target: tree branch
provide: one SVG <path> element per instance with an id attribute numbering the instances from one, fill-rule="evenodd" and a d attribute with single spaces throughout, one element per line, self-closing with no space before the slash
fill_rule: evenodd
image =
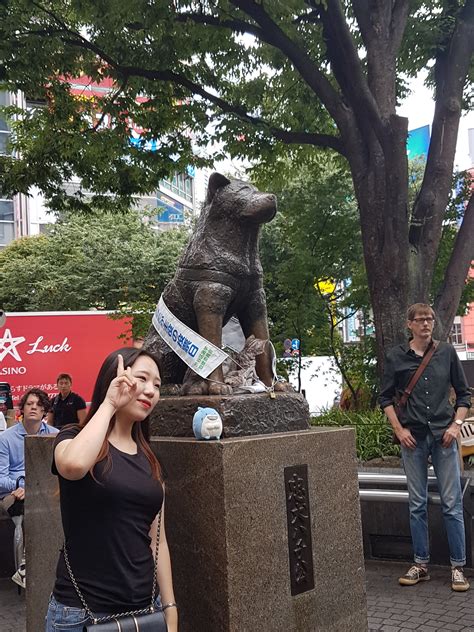
<path id="1" fill-rule="evenodd" d="M 472 55 L 474 51 L 474 0 L 468 0 L 459 13 L 451 37 L 438 53 L 435 66 L 436 84 L 436 103 L 433 121 L 430 145 L 425 172 L 419 195 L 415 203 L 409 237 L 411 245 L 422 252 L 424 267 L 430 269 L 436 256 L 445 208 L 448 202 L 461 112 L 463 91 Z"/>
<path id="2" fill-rule="evenodd" d="M 392 12 L 392 18 L 390 26 L 391 38 L 391 52 L 394 58 L 396 58 L 402 42 L 410 9 L 410 5 L 408 0 L 396 0 Z"/>
<path id="3" fill-rule="evenodd" d="M 257 22 L 266 34 L 266 42 L 278 49 L 287 57 L 313 92 L 319 97 L 341 131 L 348 131 L 352 123 L 352 117 L 350 111 L 344 105 L 340 96 L 304 49 L 292 40 L 271 18 L 266 12 L 263 5 L 252 0 L 230 0 L 231 4 L 238 8 Z"/>
<path id="4" fill-rule="evenodd" d="M 474 231 L 474 195 L 473 193 L 465 210 L 463 221 L 457 235 L 448 265 L 446 269 L 443 283 L 433 305 L 440 320 L 441 334 L 442 339 L 446 339 L 450 332 L 461 296 L 464 284 L 468 276 L 469 268 L 474 258 L 474 242 L 472 238 Z"/>
<path id="5" fill-rule="evenodd" d="M 239 105 L 234 105 L 212 93 L 183 75 L 172 71 L 161 71 L 120 64 L 102 49 L 79 33 L 71 29 L 57 16 L 34 1 L 33 4 L 45 12 L 60 26 L 63 33 L 63 42 L 94 53 L 113 68 L 120 75 L 126 80 L 132 76 L 145 78 L 151 80 L 169 82 L 187 89 L 194 95 L 198 95 L 207 101 L 215 105 L 223 112 L 234 114 L 241 120 L 255 127 L 261 127 L 276 138 L 287 143 L 307 144 L 332 149 L 345 156 L 344 145 L 339 137 L 330 135 L 299 131 L 290 131 L 278 128 L 261 118 L 248 114 L 244 108 Z M 331 90 L 338 99 L 337 94 L 328 82 Z"/>
<path id="6" fill-rule="evenodd" d="M 358 121 L 359 129 L 365 134 L 374 132 L 381 146 L 385 148 L 388 138 L 385 126 L 381 118 L 378 106 L 369 88 L 366 77 L 362 69 L 360 59 L 341 6 L 340 0 L 327 0 L 326 9 L 321 3 L 320 8 L 321 19 L 323 26 L 323 33 L 327 48 L 327 52 L 335 75 L 344 95 L 351 106 Z M 366 124 L 370 120 L 370 127 Z"/>
<path id="7" fill-rule="evenodd" d="M 367 53 L 367 74 L 369 88 L 378 106 L 382 119 L 387 120 L 395 113 L 396 105 L 396 60 L 405 29 L 409 10 L 409 0 L 396 0 L 396 2 L 380 2 L 376 0 L 353 0 L 352 4 Z"/>
<path id="8" fill-rule="evenodd" d="M 330 303 L 331 299 L 327 299 L 320 289 L 318 284 L 316 284 L 317 291 L 323 303 L 325 311 L 327 312 L 330 330 L 330 347 L 335 363 L 350 391 L 352 399 L 355 405 L 357 398 L 357 394 L 347 373 L 343 364 L 337 348 L 336 341 L 337 325 L 334 321 L 333 314 Z"/>
<path id="9" fill-rule="evenodd" d="M 248 114 L 245 109 L 238 105 L 233 104 L 213 94 L 201 86 L 182 75 L 171 71 L 160 71 L 119 64 L 95 46 L 93 46 L 93 50 L 115 69 L 117 73 L 125 77 L 140 77 L 148 79 L 173 83 L 187 89 L 194 95 L 198 95 L 217 106 L 223 112 L 236 115 L 239 119 L 256 127 L 260 127 L 278 139 L 288 143 L 308 144 L 322 147 L 331 148 L 344 155 L 344 146 L 338 137 L 329 135 L 299 131 L 289 131 L 272 126 L 269 122 L 261 118 Z M 70 40 L 70 43 L 74 43 L 79 46 L 84 47 L 80 42 Z M 86 47 L 91 50 L 91 46 Z"/>
<path id="10" fill-rule="evenodd" d="M 175 18 L 177 22 L 185 22 L 189 20 L 197 24 L 213 26 L 219 28 L 225 28 L 242 34 L 245 33 L 252 35 L 258 39 L 267 42 L 265 33 L 262 29 L 243 20 L 233 19 L 226 19 L 222 20 L 217 17 L 202 13 L 181 12 L 176 14 Z"/>
<path id="11" fill-rule="evenodd" d="M 111 96 L 106 99 L 111 105 L 115 100 L 125 89 L 128 82 L 128 78 L 126 77 L 119 87 L 116 90 L 112 92 Z M 95 132 L 99 129 L 103 122 L 107 114 L 106 108 L 102 108 L 102 113 L 98 120 L 89 131 Z"/>

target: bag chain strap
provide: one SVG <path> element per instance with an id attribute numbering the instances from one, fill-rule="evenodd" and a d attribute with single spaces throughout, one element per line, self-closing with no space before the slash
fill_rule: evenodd
<path id="1" fill-rule="evenodd" d="M 65 541 L 63 547 L 63 551 L 66 567 L 72 583 L 89 618 L 96 624 L 118 618 L 143 614 L 148 613 L 153 613 L 155 610 L 155 602 L 157 582 L 157 575 L 158 555 L 161 527 L 161 508 L 157 516 L 157 533 L 155 551 L 155 558 L 153 578 L 152 596 L 150 606 L 139 610 L 124 612 L 122 613 L 96 618 L 87 604 L 83 595 L 74 576 L 70 564 Z"/>

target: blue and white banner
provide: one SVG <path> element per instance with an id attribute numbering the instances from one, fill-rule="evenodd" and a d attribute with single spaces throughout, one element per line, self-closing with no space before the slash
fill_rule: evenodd
<path id="1" fill-rule="evenodd" d="M 164 341 L 193 371 L 203 378 L 207 378 L 213 370 L 222 364 L 229 356 L 223 351 L 188 327 L 172 314 L 161 296 L 152 320 L 155 329 Z"/>

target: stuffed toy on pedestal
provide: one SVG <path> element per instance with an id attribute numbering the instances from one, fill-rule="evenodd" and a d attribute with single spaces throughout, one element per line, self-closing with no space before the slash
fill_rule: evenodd
<path id="1" fill-rule="evenodd" d="M 205 408 L 199 407 L 193 418 L 193 431 L 196 438 L 200 440 L 220 439 L 223 429 L 223 425 L 222 420 L 218 412 L 212 408 Z"/>

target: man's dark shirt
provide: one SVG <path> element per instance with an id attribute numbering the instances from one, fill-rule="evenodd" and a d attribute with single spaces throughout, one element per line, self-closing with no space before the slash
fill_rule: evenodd
<path id="1" fill-rule="evenodd" d="M 53 423 L 56 428 L 61 428 L 67 424 L 78 423 L 77 411 L 82 410 L 86 408 L 86 404 L 83 398 L 74 392 L 70 392 L 67 397 L 63 399 L 59 393 L 53 400 L 52 408 L 51 410 L 53 414 Z"/>
<path id="2" fill-rule="evenodd" d="M 444 342 L 440 342 L 430 361 L 414 387 L 401 416 L 400 423 L 409 429 L 415 437 L 425 437 L 429 427 L 436 439 L 441 439 L 448 425 L 452 422 L 454 410 L 460 407 L 470 408 L 471 402 L 471 393 L 461 363 L 453 346 Z M 384 373 L 379 401 L 382 409 L 394 404 L 394 395 L 399 397 L 422 361 L 422 357 L 417 355 L 407 344 L 394 346 L 386 355 Z M 456 395 L 455 409 L 449 402 L 450 386 L 454 388 Z"/>

